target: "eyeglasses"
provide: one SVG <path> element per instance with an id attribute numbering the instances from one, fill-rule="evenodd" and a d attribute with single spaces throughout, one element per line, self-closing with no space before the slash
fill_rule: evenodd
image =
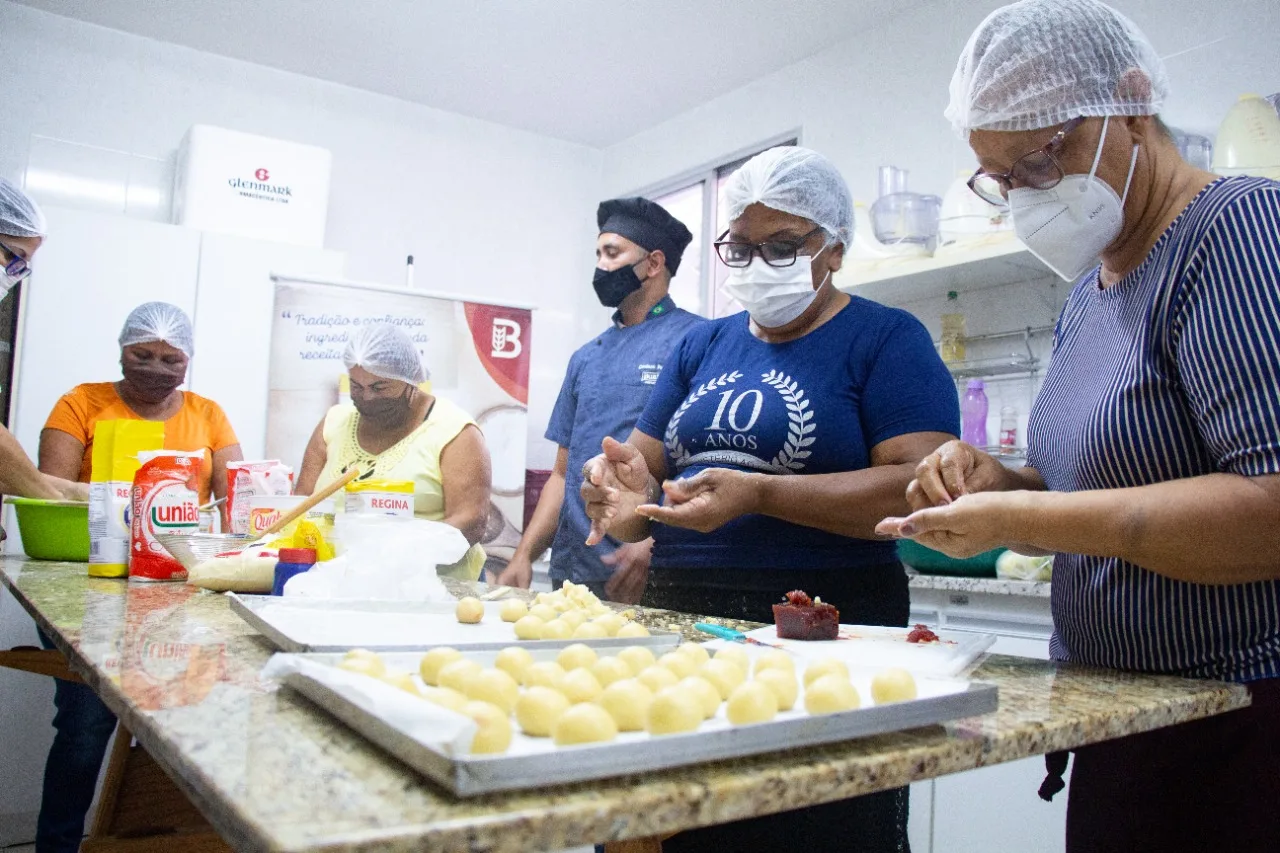
<path id="1" fill-rule="evenodd" d="M 11 259 L 5 263 L 4 272 L 14 284 L 28 277 L 32 271 L 26 260 L 10 247 L 0 241 L 0 247 Z"/>
<path id="2" fill-rule="evenodd" d="M 744 268 L 750 265 L 753 255 L 758 254 L 766 264 L 775 267 L 787 267 L 793 265 L 800 250 L 815 235 L 825 231 L 820 225 L 797 240 L 772 240 L 759 243 L 751 243 L 722 240 L 729 232 L 724 232 L 714 244 L 717 253 L 720 259 L 726 266 L 734 268 Z"/>
<path id="3" fill-rule="evenodd" d="M 968 181 L 969 188 L 984 201 L 1001 208 L 1007 207 L 1008 192 L 1015 187 L 1027 187 L 1037 189 L 1049 189 L 1061 182 L 1065 174 L 1056 156 L 1068 135 L 1084 122 L 1084 117 L 1078 117 L 1069 121 L 1041 148 L 1026 154 L 1016 160 L 1008 173 L 988 173 L 979 169 Z"/>

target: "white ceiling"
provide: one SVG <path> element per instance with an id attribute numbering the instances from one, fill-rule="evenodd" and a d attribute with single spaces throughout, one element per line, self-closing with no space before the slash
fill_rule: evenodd
<path id="1" fill-rule="evenodd" d="M 15 0 L 23 5 L 151 38 L 380 93 L 430 106 L 597 147 L 607 146 L 843 40 L 913 2 L 888 0 Z"/>

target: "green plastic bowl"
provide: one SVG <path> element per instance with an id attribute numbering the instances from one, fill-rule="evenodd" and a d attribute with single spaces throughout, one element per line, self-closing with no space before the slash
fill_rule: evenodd
<path id="1" fill-rule="evenodd" d="M 80 502 L 8 497 L 4 500 L 14 506 L 24 551 L 32 559 L 52 561 L 87 562 L 89 557 L 88 504 Z"/>
<path id="2" fill-rule="evenodd" d="M 982 553 L 970 558 L 962 559 L 953 558 L 910 540 L 898 540 L 897 547 L 899 559 L 905 564 L 925 574 L 970 577 L 996 577 L 996 561 L 1007 549 L 1001 548 Z"/>

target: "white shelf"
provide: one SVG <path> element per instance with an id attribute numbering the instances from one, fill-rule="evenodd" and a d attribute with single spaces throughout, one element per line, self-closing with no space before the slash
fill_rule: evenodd
<path id="1" fill-rule="evenodd" d="M 842 290 L 882 303 L 896 305 L 936 297 L 944 297 L 948 291 L 970 291 L 1040 279 L 1054 275 L 1011 234 L 996 235 L 980 245 L 942 247 L 931 257 L 901 258 L 871 258 L 848 255 L 842 268 L 834 277 L 835 285 Z"/>

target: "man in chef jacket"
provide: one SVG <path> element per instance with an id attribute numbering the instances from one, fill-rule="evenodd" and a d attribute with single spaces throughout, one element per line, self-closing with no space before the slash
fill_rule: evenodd
<path id="1" fill-rule="evenodd" d="M 670 282 L 692 237 L 688 228 L 658 204 L 640 197 L 602 201 L 597 210 L 598 235 L 593 286 L 602 305 L 616 309 L 609 327 L 573 354 L 545 437 L 559 445 L 555 466 L 515 555 L 497 582 L 527 589 L 532 579 L 532 561 L 552 547 L 550 576 L 557 589 L 567 580 L 586 585 L 599 597 L 627 603 L 638 602 L 647 578 L 651 540 L 626 545 L 610 538 L 593 547 L 585 544 L 591 526 L 577 488 L 565 489 L 566 472 L 577 474 L 588 460 L 597 455 L 605 435 L 624 442 L 630 434 L 675 345 L 701 318 L 677 307 L 669 294 Z"/>

